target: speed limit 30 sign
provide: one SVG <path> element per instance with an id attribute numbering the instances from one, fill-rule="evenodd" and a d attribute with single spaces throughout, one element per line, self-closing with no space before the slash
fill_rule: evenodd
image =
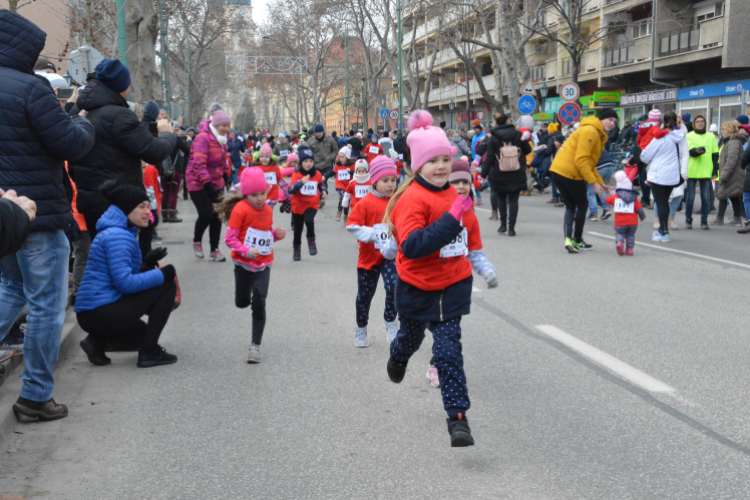
<path id="1" fill-rule="evenodd" d="M 565 84 L 560 87 L 560 97 L 564 100 L 569 102 L 577 100 L 580 95 L 580 87 L 575 83 L 570 82 Z"/>

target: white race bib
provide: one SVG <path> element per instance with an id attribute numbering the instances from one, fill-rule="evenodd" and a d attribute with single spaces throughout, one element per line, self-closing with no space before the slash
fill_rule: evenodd
<path id="1" fill-rule="evenodd" d="M 356 185 L 355 188 L 355 197 L 359 199 L 364 197 L 371 192 L 372 186 L 370 185 Z"/>
<path id="2" fill-rule="evenodd" d="M 403 154 L 399 154 L 398 157 L 399 160 L 402 161 L 403 161 L 403 156 L 404 156 Z"/>
<path id="3" fill-rule="evenodd" d="M 269 255 L 272 253 L 273 243 L 273 234 L 269 231 L 261 231 L 248 227 L 244 243 L 245 246 L 251 249 L 258 249 L 261 255 Z"/>
<path id="4" fill-rule="evenodd" d="M 630 214 L 634 213 L 634 202 L 629 203 L 625 203 L 622 199 L 616 197 L 614 205 L 614 212 L 617 213 L 630 213 Z"/>
<path id="5" fill-rule="evenodd" d="M 280 152 L 279 152 L 281 157 L 287 157 L 289 153 L 289 151 L 287 150 L 280 150 Z"/>
<path id="6" fill-rule="evenodd" d="M 377 241 L 374 243 L 375 249 L 379 250 L 385 247 L 389 237 L 389 233 L 388 226 L 384 224 L 374 224 L 373 229 L 377 237 Z"/>
<path id="7" fill-rule="evenodd" d="M 318 193 L 318 186 L 317 182 L 313 181 L 308 181 L 301 187 L 300 192 L 302 195 L 311 196 L 316 196 Z"/>
<path id="8" fill-rule="evenodd" d="M 351 176 L 349 170 L 345 169 L 343 169 L 338 171 L 338 180 L 341 181 L 345 181 L 350 180 Z"/>
<path id="9" fill-rule="evenodd" d="M 375 146 L 370 146 L 369 151 L 372 154 L 378 154 L 379 152 L 379 148 Z"/>
<path id="10" fill-rule="evenodd" d="M 464 256 L 468 254 L 468 234 L 466 228 L 463 228 L 462 232 L 450 243 L 441 248 L 440 253 L 440 258 L 446 258 Z"/>
<path id="11" fill-rule="evenodd" d="M 276 173 L 274 172 L 264 172 L 264 175 L 266 180 L 269 185 L 275 185 L 277 184 L 277 180 Z"/>

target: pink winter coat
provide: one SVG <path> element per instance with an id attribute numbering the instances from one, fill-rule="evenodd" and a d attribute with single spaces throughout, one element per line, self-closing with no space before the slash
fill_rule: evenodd
<path id="1" fill-rule="evenodd" d="M 206 183 L 212 182 L 217 191 L 224 187 L 223 174 L 227 166 L 227 145 L 221 145 L 211 131 L 209 126 L 211 122 L 208 118 L 200 123 L 198 136 L 192 141 L 190 159 L 186 171 L 186 180 L 189 191 L 200 191 Z"/>

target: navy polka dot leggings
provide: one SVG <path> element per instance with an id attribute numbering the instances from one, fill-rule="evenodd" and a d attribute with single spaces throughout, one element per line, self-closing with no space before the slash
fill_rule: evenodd
<path id="1" fill-rule="evenodd" d="M 395 282 L 397 277 L 395 261 L 384 260 L 380 265 L 374 267 L 370 270 L 361 269 L 357 268 L 358 280 L 358 291 L 356 299 L 356 318 L 358 327 L 363 328 L 368 325 L 370 305 L 373 297 L 376 291 L 379 278 L 382 274 L 386 294 L 384 314 L 385 321 L 390 322 L 395 320 L 397 316 L 394 299 Z"/>
<path id="2" fill-rule="evenodd" d="M 425 336 L 425 329 L 429 328 L 433 335 L 433 363 L 437 368 L 444 408 L 449 415 L 466 412 L 470 408 L 470 404 L 463 365 L 461 337 L 460 317 L 441 322 L 429 322 L 406 318 L 402 315 L 400 319 L 400 328 L 397 336 L 391 344 L 390 353 L 397 362 L 406 363 L 419 348 Z"/>

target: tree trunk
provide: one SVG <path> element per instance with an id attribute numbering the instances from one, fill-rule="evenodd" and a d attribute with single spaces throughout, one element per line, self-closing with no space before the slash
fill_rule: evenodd
<path id="1" fill-rule="evenodd" d="M 130 68 L 132 93 L 130 100 L 140 102 L 160 98 L 158 90 L 160 86 L 160 77 L 156 70 L 155 61 L 156 57 L 155 44 L 158 34 L 158 16 L 151 0 L 125 0 L 126 31 L 128 46 L 128 57 Z"/>

